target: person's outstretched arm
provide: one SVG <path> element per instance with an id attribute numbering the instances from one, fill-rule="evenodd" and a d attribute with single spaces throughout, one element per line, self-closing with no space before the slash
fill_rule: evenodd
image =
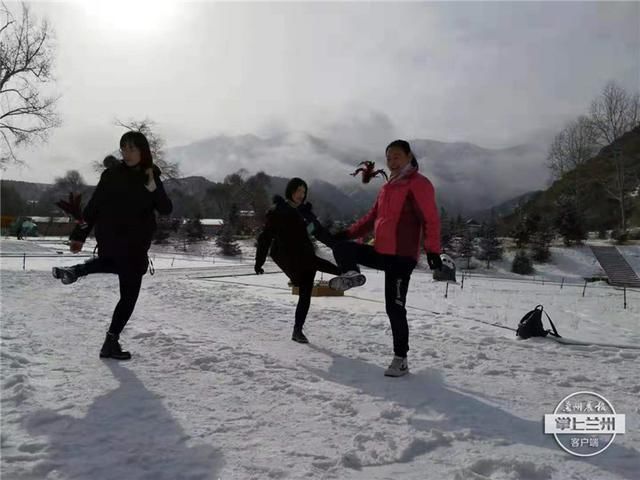
<path id="1" fill-rule="evenodd" d="M 89 234 L 93 228 L 100 215 L 102 205 L 104 201 L 106 179 L 109 174 L 107 169 L 102 174 L 97 186 L 82 213 L 82 219 L 78 221 L 69 238 L 71 242 L 71 251 L 75 253 L 80 251 Z"/>
<path id="2" fill-rule="evenodd" d="M 267 215 L 265 225 L 258 237 L 257 242 L 257 246 L 255 262 L 255 269 L 256 273 L 264 273 L 262 267 L 265 262 L 274 237 L 273 215 L 270 211 Z"/>

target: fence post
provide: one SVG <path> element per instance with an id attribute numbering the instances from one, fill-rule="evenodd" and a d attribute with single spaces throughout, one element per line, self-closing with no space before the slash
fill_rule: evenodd
<path id="1" fill-rule="evenodd" d="M 175 257 L 173 257 L 172 260 L 171 267 L 173 267 L 175 259 Z"/>
<path id="2" fill-rule="evenodd" d="M 564 277 L 562 277 L 561 285 L 560 289 L 563 289 L 564 281 Z"/>
<path id="3" fill-rule="evenodd" d="M 465 272 L 463 269 L 462 273 L 461 286 L 461 291 L 464 287 Z"/>
<path id="4" fill-rule="evenodd" d="M 448 292 L 449 282 L 446 283 L 445 298 L 448 298 Z"/>
<path id="5" fill-rule="evenodd" d="M 587 286 L 587 282 L 589 281 L 585 280 L 584 286 L 582 294 L 582 297 L 586 296 L 585 295 L 586 288 Z"/>
<path id="6" fill-rule="evenodd" d="M 23 253 L 23 270 L 27 269 L 26 268 L 26 253 Z"/>
<path id="7" fill-rule="evenodd" d="M 627 301 L 626 290 L 626 286 L 624 286 L 624 309 L 628 308 L 627 307 Z"/>

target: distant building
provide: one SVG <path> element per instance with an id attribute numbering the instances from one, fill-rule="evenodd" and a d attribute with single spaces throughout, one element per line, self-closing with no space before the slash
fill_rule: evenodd
<path id="1" fill-rule="evenodd" d="M 246 228 L 250 230 L 254 230 L 262 226 L 257 217 L 254 210 L 240 210 L 238 213 L 240 220 L 241 224 Z"/>
<path id="2" fill-rule="evenodd" d="M 471 218 L 465 222 L 465 224 L 467 231 L 473 236 L 477 236 L 480 231 L 482 227 L 482 224 L 478 223 L 475 219 Z"/>
<path id="3" fill-rule="evenodd" d="M 220 219 L 200 219 L 200 222 L 203 228 L 203 231 L 206 236 L 210 236 L 217 235 L 220 231 L 224 225 L 224 220 Z M 184 226 L 190 219 L 183 219 L 182 222 Z"/>
<path id="4" fill-rule="evenodd" d="M 31 216 L 31 221 L 36 224 L 39 236 L 69 236 L 75 226 L 75 222 L 68 217 L 61 217 Z"/>

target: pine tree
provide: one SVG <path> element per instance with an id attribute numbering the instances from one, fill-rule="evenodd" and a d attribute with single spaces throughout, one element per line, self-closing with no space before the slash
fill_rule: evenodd
<path id="1" fill-rule="evenodd" d="M 467 269 L 470 269 L 470 263 L 474 253 L 474 247 L 473 240 L 472 236 L 470 232 L 466 231 L 461 238 L 459 246 L 459 256 L 463 258 L 467 259 Z"/>
<path id="2" fill-rule="evenodd" d="M 551 227 L 546 223 L 542 223 L 539 225 L 539 229 L 531 238 L 531 248 L 533 260 L 540 263 L 545 263 L 551 258 L 550 247 L 551 243 L 555 235 Z"/>
<path id="3" fill-rule="evenodd" d="M 467 230 L 467 226 L 465 222 L 460 214 L 458 214 L 454 221 L 453 217 L 451 220 L 452 224 L 451 231 L 452 231 L 454 235 L 461 235 Z"/>
<path id="4" fill-rule="evenodd" d="M 231 235 L 236 234 L 238 230 L 240 221 L 239 209 L 237 204 L 233 203 L 230 208 L 226 225 L 230 228 Z"/>
<path id="5" fill-rule="evenodd" d="M 531 259 L 524 250 L 519 250 L 516 255 L 513 261 L 512 266 L 512 272 L 523 275 L 528 275 L 534 272 L 533 265 Z"/>
<path id="6" fill-rule="evenodd" d="M 582 215 L 577 209 L 573 200 L 568 197 L 561 197 L 556 204 L 557 212 L 554 223 L 558 232 L 563 238 L 566 246 L 570 246 L 573 244 L 581 244 L 587 237 L 587 233 L 584 224 L 584 220 Z"/>
<path id="7" fill-rule="evenodd" d="M 520 249 L 524 248 L 528 245 L 529 241 L 529 235 L 526 229 L 526 226 L 523 218 L 521 218 L 517 225 L 514 228 L 511 233 L 511 235 L 515 241 L 516 248 Z"/>
<path id="8" fill-rule="evenodd" d="M 519 250 L 524 248 L 531 242 L 532 236 L 538 231 L 541 218 L 537 213 L 521 214 L 518 223 L 511 233 L 511 235 L 514 239 L 516 243 L 516 246 Z"/>
<path id="9" fill-rule="evenodd" d="M 222 229 L 216 240 L 216 246 L 220 249 L 220 253 L 225 256 L 237 256 L 242 253 L 241 249 L 237 242 L 233 239 L 232 229 L 227 223 Z"/>
<path id="10" fill-rule="evenodd" d="M 454 234 L 451 228 L 452 225 L 445 209 L 441 207 L 440 214 L 441 234 L 441 238 L 440 240 L 444 250 L 447 254 L 449 250 L 452 250 L 451 245 L 451 241 Z"/>
<path id="11" fill-rule="evenodd" d="M 503 248 L 501 243 L 497 236 L 497 227 L 494 220 L 484 226 L 483 231 L 484 233 L 480 243 L 481 254 L 479 258 L 487 261 L 487 268 L 490 268 L 490 262 L 501 259 L 503 254 Z"/>
<path id="12" fill-rule="evenodd" d="M 190 241 L 194 241 L 201 240 L 205 238 L 203 225 L 202 225 L 199 214 L 195 218 L 188 221 L 185 227 L 187 237 Z"/>

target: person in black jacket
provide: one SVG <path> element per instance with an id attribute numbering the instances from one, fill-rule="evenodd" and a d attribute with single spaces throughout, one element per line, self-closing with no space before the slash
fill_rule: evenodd
<path id="1" fill-rule="evenodd" d="M 156 212 L 166 215 L 172 212 L 172 203 L 165 192 L 160 176 L 160 170 L 153 163 L 148 141 L 142 133 L 131 131 L 121 136 L 120 145 L 123 158 L 121 162 L 111 162 L 102 174 L 99 182 L 89 202 L 81 213 L 78 205 L 77 224 L 70 236 L 70 250 L 74 253 L 80 252 L 91 229 L 95 227 L 98 256 L 82 264 L 64 268 L 54 267 L 52 272 L 54 277 L 62 280 L 63 285 L 73 283 L 80 277 L 95 273 L 113 273 L 119 276 L 120 299 L 114 311 L 111 323 L 99 357 L 126 360 L 131 358 L 131 354 L 121 349 L 119 338 L 135 307 L 141 286 L 142 278 L 148 267 L 148 252 L 156 225 Z"/>
<path id="2" fill-rule="evenodd" d="M 321 241 L 327 233 L 312 213 L 311 204 L 305 202 L 307 194 L 307 185 L 301 178 L 292 178 L 286 188 L 285 198 L 274 196 L 274 206 L 268 211 L 264 228 L 259 236 L 255 264 L 256 275 L 264 273 L 263 266 L 268 254 L 289 278 L 293 284 L 299 288 L 299 298 L 295 314 L 295 323 L 291 340 L 301 343 L 309 343 L 302 330 L 310 305 L 312 291 L 316 272 L 320 271 L 336 275 L 341 273 L 340 269 L 330 262 L 316 256 L 309 234 L 315 234 Z"/>

